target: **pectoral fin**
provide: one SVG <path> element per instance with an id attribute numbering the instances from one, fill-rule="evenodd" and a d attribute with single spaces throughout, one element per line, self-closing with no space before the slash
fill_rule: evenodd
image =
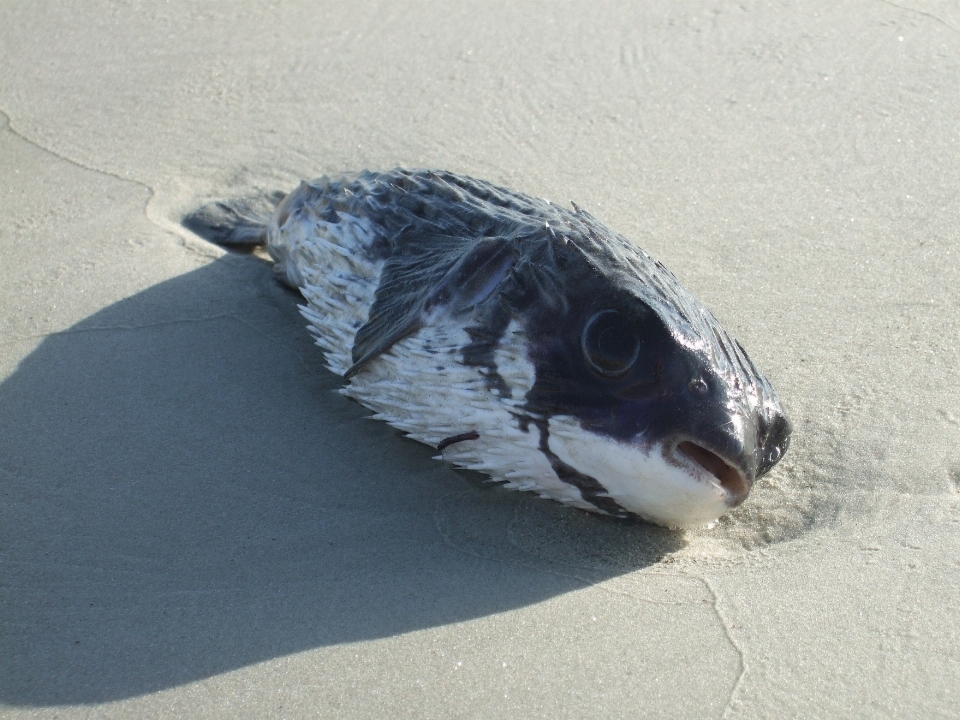
<path id="1" fill-rule="evenodd" d="M 461 238 L 446 236 L 432 236 L 407 245 L 411 250 L 393 256 L 385 263 L 367 323 L 357 332 L 352 351 L 353 364 L 343 376 L 349 378 L 356 374 L 365 363 L 383 353 L 399 341 L 442 316 L 454 316 L 467 311 L 489 298 L 519 258 L 520 253 L 516 241 L 497 237 Z"/>

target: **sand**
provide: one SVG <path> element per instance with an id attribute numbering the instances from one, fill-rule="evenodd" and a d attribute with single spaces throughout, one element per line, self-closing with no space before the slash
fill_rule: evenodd
<path id="1" fill-rule="evenodd" d="M 960 717 L 960 77 L 960 8 L 950 1 L 649 3 L 639 8 L 515 1 L 452 4 L 244 3 L 2 3 L 0 35 L 0 715 L 7 717 L 920 717 Z M 282 189 L 324 173 L 399 166 L 454 169 L 560 202 L 574 200 L 663 261 L 717 314 L 774 381 L 795 419 L 794 447 L 743 507 L 710 529 L 681 533 L 598 517 L 485 484 L 476 475 L 455 472 L 342 397 L 303 328 L 294 295 L 275 284 L 265 261 L 224 253 L 180 227 L 183 214 L 209 199 Z"/>

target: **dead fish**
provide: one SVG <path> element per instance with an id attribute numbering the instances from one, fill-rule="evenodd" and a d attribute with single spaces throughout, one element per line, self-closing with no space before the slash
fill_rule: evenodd
<path id="1" fill-rule="evenodd" d="M 530 491 L 585 510 L 677 527 L 708 524 L 745 501 L 756 479 L 771 470 L 788 448 L 792 426 L 772 385 L 718 321 L 661 263 L 575 205 L 572 210 L 479 180 L 449 172 L 396 170 L 383 173 L 367 171 L 303 183 L 286 197 L 210 203 L 184 219 L 185 226 L 206 238 L 227 245 L 266 244 L 278 279 L 303 293 L 302 313 L 331 370 L 348 381 L 340 391 L 414 439 L 437 448 L 439 457 L 460 467 L 482 472 L 511 489 Z"/>

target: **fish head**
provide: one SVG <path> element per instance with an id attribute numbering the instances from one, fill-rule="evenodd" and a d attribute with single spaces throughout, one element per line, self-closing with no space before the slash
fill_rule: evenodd
<path id="1" fill-rule="evenodd" d="M 768 380 L 760 374 L 741 348 L 700 304 L 681 306 L 644 293 L 606 291 L 580 295 L 565 311 L 540 318 L 531 349 L 537 381 L 526 397 L 529 410 L 545 418 L 546 440 L 541 443 L 562 478 L 564 473 L 581 484 L 581 494 L 603 511 L 637 516 L 661 524 L 680 527 L 708 524 L 746 500 L 756 479 L 771 469 L 787 449 L 792 425 Z"/>

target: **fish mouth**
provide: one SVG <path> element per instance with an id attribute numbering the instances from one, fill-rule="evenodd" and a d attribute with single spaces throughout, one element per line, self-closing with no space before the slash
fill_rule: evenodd
<path id="1" fill-rule="evenodd" d="M 724 491 L 727 504 L 732 508 L 737 506 L 745 500 L 751 490 L 751 484 L 744 473 L 715 453 L 693 442 L 686 440 L 680 442 L 676 447 L 676 452 L 683 457 L 691 461 L 715 478 L 715 483 Z"/>

